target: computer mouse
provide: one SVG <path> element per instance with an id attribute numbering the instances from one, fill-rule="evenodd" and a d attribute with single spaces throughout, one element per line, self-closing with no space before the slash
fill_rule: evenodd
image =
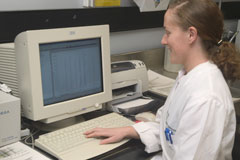
<path id="1" fill-rule="evenodd" d="M 135 119 L 139 121 L 149 122 L 150 121 L 155 121 L 155 116 L 156 118 L 155 114 L 154 114 L 150 112 L 141 112 L 143 113 L 139 113 L 135 115 Z"/>

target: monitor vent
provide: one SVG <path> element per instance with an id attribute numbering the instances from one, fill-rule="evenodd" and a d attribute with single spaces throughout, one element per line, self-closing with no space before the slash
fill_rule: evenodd
<path id="1" fill-rule="evenodd" d="M 14 96 L 19 97 L 18 84 L 17 74 L 16 69 L 16 60 L 14 47 L 14 43 L 3 43 L 5 44 L 0 44 L 0 81 L 7 85 L 7 86 L 11 88 Z"/>

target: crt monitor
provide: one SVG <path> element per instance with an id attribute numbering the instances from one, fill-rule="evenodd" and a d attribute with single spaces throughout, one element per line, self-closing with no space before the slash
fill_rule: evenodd
<path id="1" fill-rule="evenodd" d="M 19 90 L 21 101 L 23 116 L 34 121 L 41 121 L 45 123 L 50 123 L 100 109 L 102 108 L 102 104 L 111 100 L 112 100 L 111 80 L 110 61 L 109 32 L 109 25 L 99 25 L 97 26 L 92 26 L 74 27 L 53 29 L 33 30 L 20 33 L 15 39 L 15 45 L 17 72 L 19 83 Z"/>

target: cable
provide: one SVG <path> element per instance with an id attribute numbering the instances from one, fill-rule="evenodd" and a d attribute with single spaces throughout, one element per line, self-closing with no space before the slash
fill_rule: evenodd
<path id="1" fill-rule="evenodd" d="M 236 37 L 239 32 L 240 31 L 236 31 L 229 41 L 230 42 L 232 42 L 235 37 Z"/>
<path id="2" fill-rule="evenodd" d="M 30 145 L 34 150 L 34 135 L 38 133 L 40 130 L 36 130 L 36 131 L 33 130 L 31 134 L 21 139 L 23 141 L 24 141 L 25 144 Z M 30 137 L 31 139 L 31 140 L 29 143 L 28 141 Z"/>
<path id="3" fill-rule="evenodd" d="M 219 0 L 219 8 L 221 11 L 222 1 L 222 0 Z"/>
<path id="4" fill-rule="evenodd" d="M 4 92 L 12 95 L 13 94 L 12 91 L 7 85 L 0 81 L 0 90 Z"/>

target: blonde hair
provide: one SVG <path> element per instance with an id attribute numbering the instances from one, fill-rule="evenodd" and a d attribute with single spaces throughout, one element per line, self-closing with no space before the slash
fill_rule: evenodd
<path id="1" fill-rule="evenodd" d="M 235 81 L 236 79 L 240 79 L 240 56 L 233 43 L 227 42 L 221 42 L 223 31 L 223 15 L 216 4 L 216 3 L 211 0 L 173 0 L 169 5 L 169 9 L 173 9 L 176 17 L 176 22 L 183 30 L 187 30 L 189 27 L 193 26 L 197 29 L 199 37 L 201 38 L 203 47 L 204 47 L 208 54 L 209 59 L 213 61 L 218 67 L 222 72 L 226 80 Z"/>

